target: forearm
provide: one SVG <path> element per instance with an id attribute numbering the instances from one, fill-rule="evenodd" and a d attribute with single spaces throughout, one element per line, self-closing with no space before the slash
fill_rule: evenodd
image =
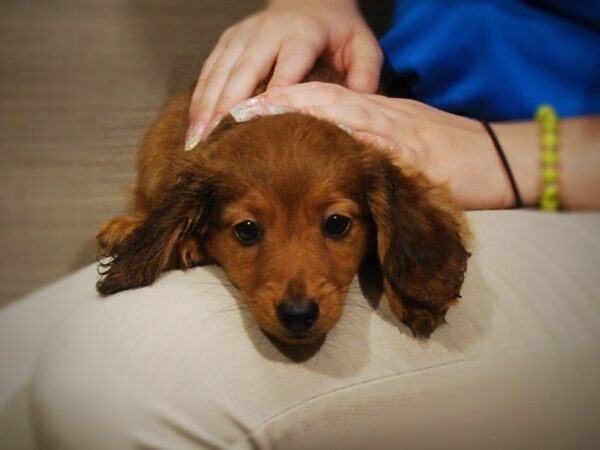
<path id="1" fill-rule="evenodd" d="M 561 206 L 566 209 L 589 209 L 600 208 L 600 117 L 586 117 L 561 120 L 559 130 L 559 183 Z M 493 125 L 512 168 L 525 205 L 534 206 L 538 204 L 541 190 L 540 173 L 540 145 L 539 124 L 532 122 L 497 124 Z"/>

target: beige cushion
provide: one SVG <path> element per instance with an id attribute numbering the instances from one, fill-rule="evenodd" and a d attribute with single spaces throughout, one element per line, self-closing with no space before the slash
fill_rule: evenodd
<path id="1" fill-rule="evenodd" d="M 357 285 L 350 292 L 343 318 L 313 357 L 290 359 L 261 334 L 219 268 L 203 268 L 166 274 L 151 288 L 125 292 L 103 302 L 93 292 L 95 273 L 93 266 L 0 314 L 0 342 L 13 342 L 2 347 L 3 375 L 2 398 L 9 399 L 27 384 L 35 355 L 43 348 L 31 391 L 37 430 L 43 442 L 61 448 L 132 448 L 133 443 L 171 448 L 202 448 L 207 445 L 300 448 L 334 447 L 361 448 L 375 443 L 381 448 L 395 448 L 401 443 L 409 448 L 480 448 L 493 442 L 497 448 L 531 447 L 570 448 L 600 444 L 600 436 L 596 422 L 600 412 L 600 390 L 596 379 L 600 364 L 600 305 L 598 267 L 600 248 L 600 214 L 546 214 L 528 211 L 470 212 L 477 243 L 469 267 L 461 304 L 449 312 L 448 325 L 438 330 L 428 342 L 416 341 L 389 311 L 384 301 L 376 311 L 368 306 Z M 44 316 L 53 304 L 65 318 Z M 25 344 L 17 344 L 21 336 L 29 336 Z"/>

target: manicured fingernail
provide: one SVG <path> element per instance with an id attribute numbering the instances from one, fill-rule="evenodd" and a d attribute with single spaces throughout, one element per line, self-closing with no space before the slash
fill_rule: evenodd
<path id="1" fill-rule="evenodd" d="M 186 139 L 185 146 L 185 151 L 189 151 L 196 147 L 202 138 L 206 127 L 205 127 L 204 123 L 198 123 L 192 127 L 188 132 Z"/>
<path id="2" fill-rule="evenodd" d="M 265 111 L 265 102 L 264 98 L 260 97 L 254 97 L 238 103 L 231 108 L 230 113 L 234 119 L 238 122 L 245 122 L 259 115 Z"/>
<path id="3" fill-rule="evenodd" d="M 269 104 L 263 96 L 257 96 L 259 97 L 254 97 L 236 104 L 230 111 L 230 113 L 237 122 L 245 122 L 258 116 L 269 115 L 277 115 L 287 113 L 293 111 L 293 109 L 286 106 Z"/>

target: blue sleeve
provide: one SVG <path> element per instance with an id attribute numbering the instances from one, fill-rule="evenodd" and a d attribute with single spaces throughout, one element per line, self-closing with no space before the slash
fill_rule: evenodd
<path id="1" fill-rule="evenodd" d="M 388 62 L 396 73 L 409 71 L 418 73 L 418 80 L 413 88 L 414 95 L 420 100 L 444 110 L 490 120 L 515 120 L 532 118 L 536 108 L 542 103 L 551 103 L 562 117 L 600 113 L 600 30 L 593 24 L 600 16 L 600 2 L 582 1 L 575 10 L 565 11 L 564 3 L 548 1 L 548 6 L 514 0 L 498 1 L 455 0 L 420 1 L 399 0 L 394 14 L 394 26 L 380 41 Z M 582 3 L 589 4 L 587 14 L 581 11 Z M 578 20 L 578 14 L 584 14 L 583 20 Z M 562 4 L 564 9 L 557 9 Z"/>

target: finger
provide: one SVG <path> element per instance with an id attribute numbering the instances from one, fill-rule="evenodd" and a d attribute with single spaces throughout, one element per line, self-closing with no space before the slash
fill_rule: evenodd
<path id="1" fill-rule="evenodd" d="M 387 115 L 380 113 L 374 113 L 368 108 L 357 106 L 351 106 L 330 105 L 323 107 L 311 107 L 302 109 L 301 111 L 336 124 L 355 138 L 370 145 L 383 149 L 397 150 L 397 143 L 395 139 L 398 129 L 394 130 L 394 122 Z"/>
<path id="2" fill-rule="evenodd" d="M 395 150 L 395 142 L 375 134 L 364 132 L 355 131 L 350 133 L 353 137 L 360 141 L 376 147 L 382 149 Z"/>
<path id="3" fill-rule="evenodd" d="M 211 126 L 211 118 L 213 117 L 215 105 L 220 91 L 227 78 L 230 71 L 239 55 L 243 50 L 243 46 L 237 46 L 228 50 L 226 48 L 215 61 L 213 65 L 214 69 L 208 75 L 202 87 L 199 88 L 192 98 L 190 106 L 189 119 L 189 125 L 186 136 L 185 145 L 185 151 L 192 150 L 204 137 L 207 131 Z"/>
<path id="4" fill-rule="evenodd" d="M 300 109 L 300 111 L 331 122 L 351 128 L 356 132 L 361 132 L 379 136 L 382 138 L 390 140 L 394 138 L 394 124 L 390 117 L 367 106 L 363 105 L 350 105 L 330 104 L 322 106 L 312 106 Z"/>
<path id="5" fill-rule="evenodd" d="M 342 103 L 333 101 L 338 97 L 335 90 L 348 90 L 342 87 L 323 83 L 315 82 L 313 83 L 305 83 L 284 88 L 275 88 L 260 95 L 240 102 L 232 107 L 229 112 L 237 121 L 243 122 L 260 115 L 271 115 L 294 111 L 307 110 L 302 112 L 310 113 L 332 104 L 339 106 Z M 317 101 L 309 101 L 312 97 Z"/>
<path id="6" fill-rule="evenodd" d="M 192 103 L 190 109 L 190 120 L 191 124 L 195 122 L 207 122 L 214 114 L 215 106 L 220 93 L 228 78 L 244 49 L 245 45 L 241 42 L 233 42 L 227 46 L 215 60 L 210 71 L 197 91 L 196 95 L 192 99 Z M 191 114 L 194 110 L 195 115 Z"/>
<path id="7" fill-rule="evenodd" d="M 277 57 L 273 75 L 270 81 L 267 89 L 288 86 L 302 81 L 314 65 L 317 59 L 323 51 L 327 43 L 327 35 L 320 30 L 316 29 L 311 32 L 311 30 L 304 30 L 300 33 L 295 33 L 286 37 L 283 45 Z"/>
<path id="8" fill-rule="evenodd" d="M 354 94 L 354 98 L 360 100 L 360 103 L 333 103 L 317 106 L 310 106 L 300 109 L 300 111 L 334 123 L 350 133 L 354 137 L 380 148 L 387 148 L 393 150 L 395 154 L 407 162 L 414 163 L 419 160 L 419 154 L 411 143 L 411 137 L 414 133 L 413 122 L 411 115 L 399 110 L 393 105 L 389 105 L 384 102 L 377 103 L 370 100 L 375 95 Z"/>
<path id="9" fill-rule="evenodd" d="M 224 35 L 220 38 L 215 47 L 208 57 L 204 62 L 201 69 L 194 93 L 194 94 L 198 93 L 202 90 L 205 83 L 214 66 L 215 62 L 219 59 L 229 44 L 228 33 L 224 33 Z"/>
<path id="10" fill-rule="evenodd" d="M 358 94 L 342 86 L 319 82 L 309 82 L 282 88 L 276 88 L 267 91 L 259 97 L 266 103 L 261 105 L 260 115 L 269 114 L 271 110 L 279 112 L 278 108 L 291 108 L 340 124 L 344 124 L 356 130 L 369 132 L 390 138 L 398 131 L 407 128 L 401 111 L 395 111 L 393 107 L 384 103 L 379 104 L 371 100 L 373 95 Z M 236 114 L 242 117 L 253 117 L 257 106 L 252 99 L 234 106 Z"/>
<path id="11" fill-rule="evenodd" d="M 190 118 L 196 118 L 198 111 L 193 110 L 198 104 L 204 91 L 205 86 L 210 74 L 215 66 L 216 61 L 220 60 L 225 50 L 229 47 L 232 35 L 237 33 L 244 23 L 242 23 L 236 27 L 238 28 L 230 28 L 224 31 L 221 35 L 213 50 L 203 64 L 192 96 L 192 102 L 190 112 Z"/>
<path id="12" fill-rule="evenodd" d="M 384 124 L 387 130 L 392 122 L 397 121 L 399 127 L 403 128 L 405 113 L 397 108 L 395 104 L 384 97 L 372 94 L 359 94 L 345 87 L 328 83 L 316 82 L 309 82 L 282 88 L 278 88 L 267 91 L 262 95 L 268 104 L 305 111 L 320 117 L 328 113 L 329 117 L 324 118 L 346 124 L 358 129 L 366 130 Z"/>
<path id="13" fill-rule="evenodd" d="M 249 17 L 237 24 L 225 30 L 219 39 L 213 51 L 203 66 L 198 83 L 192 97 L 192 104 L 190 110 L 190 118 L 192 123 L 198 115 L 206 120 L 211 118 L 213 114 L 212 110 L 216 101 L 210 102 L 206 100 L 205 95 L 212 90 L 207 88 L 207 84 L 215 79 L 215 73 L 219 73 L 216 78 L 222 77 L 222 74 L 227 74 L 226 79 L 232 68 L 236 63 L 251 37 L 253 29 L 261 22 L 261 16 L 258 14 Z M 203 107 L 209 110 L 206 114 L 203 113 L 202 108 Z"/>
<path id="14" fill-rule="evenodd" d="M 334 103 L 341 104 L 350 104 L 356 102 L 355 93 L 342 86 L 334 84 L 321 82 L 307 82 L 286 87 L 269 89 L 263 95 L 269 103 L 299 108 L 311 106 L 321 106 Z"/>
<path id="15" fill-rule="evenodd" d="M 289 107 L 272 105 L 267 102 L 263 96 L 257 96 L 239 103 L 230 109 L 229 114 L 238 122 L 246 122 L 258 116 L 275 115 L 293 112 L 297 111 Z"/>
<path id="16" fill-rule="evenodd" d="M 189 116 L 191 124 L 199 115 L 199 106 L 201 102 L 203 93 L 209 76 L 212 72 L 215 62 L 221 58 L 225 49 L 224 46 L 218 46 L 213 51 L 203 65 L 199 77 L 192 93 Z"/>
<path id="17" fill-rule="evenodd" d="M 235 104 L 241 100 L 248 98 L 255 90 L 258 85 L 267 77 L 275 62 L 279 48 L 279 39 L 271 37 L 268 39 L 261 37 L 254 40 L 247 46 L 230 72 L 227 79 L 219 93 L 215 106 L 215 112 L 224 114 Z"/>
<path id="18" fill-rule="evenodd" d="M 363 93 L 373 93 L 377 91 L 379 83 L 381 68 L 383 61 L 383 54 L 374 36 L 369 32 L 363 32 L 355 36 L 350 45 L 347 70 L 346 69 L 347 76 L 346 83 L 349 88 L 355 91 Z"/>
<path id="19" fill-rule="evenodd" d="M 284 87 L 301 82 L 306 76 L 314 65 L 321 51 L 315 44 L 310 43 L 297 43 L 284 46 L 280 54 L 278 55 L 273 75 L 267 88 L 270 89 L 276 87 Z"/>

